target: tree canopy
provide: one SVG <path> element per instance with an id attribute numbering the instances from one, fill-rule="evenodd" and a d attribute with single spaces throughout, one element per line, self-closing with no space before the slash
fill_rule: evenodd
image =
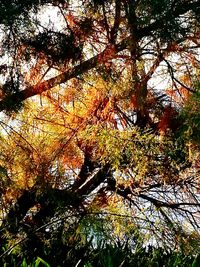
<path id="1" fill-rule="evenodd" d="M 191 252 L 193 256 L 199 253 L 200 241 L 199 229 L 200 221 L 200 186 L 199 182 L 200 158 L 199 149 L 200 137 L 200 24 L 200 9 L 199 2 L 195 0 L 70 0 L 24 0 L 22 1 L 0 1 L 0 54 L 0 109 L 1 113 L 0 152 L 1 258 L 3 262 L 10 261 L 7 256 L 12 252 L 21 260 L 25 257 L 31 261 L 38 256 L 48 260 L 55 266 L 77 265 L 80 259 L 83 266 L 89 266 L 88 259 L 92 258 L 94 266 L 128 266 L 128 259 L 120 249 L 125 248 L 139 257 L 138 246 L 144 255 L 151 255 L 152 246 L 160 249 L 160 253 Z M 99 247 L 103 252 L 112 254 L 115 245 L 122 261 L 111 264 L 94 261 Z"/>

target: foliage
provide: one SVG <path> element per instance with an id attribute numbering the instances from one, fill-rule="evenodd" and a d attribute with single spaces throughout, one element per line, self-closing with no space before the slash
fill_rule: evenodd
<path id="1" fill-rule="evenodd" d="M 199 86 L 197 83 L 197 92 L 190 97 L 184 107 L 180 114 L 181 118 L 183 121 L 183 125 L 180 130 L 181 130 L 183 135 L 189 140 L 193 140 L 195 143 L 199 144 L 200 140 L 199 139 L 199 131 L 200 127 L 199 123 L 200 113 L 200 103 Z"/>
<path id="2" fill-rule="evenodd" d="M 22 1 L 1 1 L 0 6 L 1 55 L 0 68 L 0 109 L 2 113 L 0 123 L 0 224 L 1 263 L 5 265 L 24 266 L 52 265 L 69 266 L 193 266 L 197 265 L 200 244 L 199 221 L 200 193 L 199 182 L 199 98 L 199 1 L 119 0 L 77 0 Z"/>
<path id="3" fill-rule="evenodd" d="M 150 246 L 147 251 L 143 247 L 138 247 L 134 253 L 126 247 L 118 247 L 117 245 L 113 246 L 107 244 L 104 248 L 93 249 L 92 253 L 87 250 L 88 253 L 86 254 L 76 262 L 72 262 L 72 258 L 68 259 L 65 259 L 65 263 L 61 263 L 60 259 L 57 259 L 56 264 L 51 261 L 52 265 L 50 265 L 45 261 L 39 257 L 28 265 L 24 257 L 20 266 L 29 266 L 33 267 L 42 266 L 63 266 L 66 264 L 81 264 L 81 266 L 100 266 L 104 267 L 133 266 L 165 266 L 170 267 L 177 266 L 194 267 L 199 266 L 199 255 L 185 254 L 181 252 L 176 252 L 166 253 L 163 249 L 159 248 L 153 248 Z M 13 266 L 19 266 L 15 264 L 15 259 L 13 256 Z M 11 266 L 4 263 L 4 266 Z"/>

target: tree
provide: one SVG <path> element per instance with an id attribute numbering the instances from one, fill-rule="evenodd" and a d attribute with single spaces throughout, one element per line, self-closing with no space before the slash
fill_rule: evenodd
<path id="1" fill-rule="evenodd" d="M 167 250 L 183 248 L 186 243 L 190 248 L 199 243 L 199 109 L 199 6 L 197 1 L 128 1 L 94 1 L 18 1 L 12 4 L 2 1 L 1 6 L 2 55 L 1 72 L 2 79 L 0 109 L 6 113 L 1 122 L 1 203 L 2 209 L 1 242 L 6 250 L 3 256 L 16 247 L 21 249 L 31 259 L 36 256 L 46 257 L 51 250 L 56 249 L 57 257 L 61 248 L 65 251 L 61 258 L 66 256 L 74 245 L 78 246 L 71 259 L 74 265 L 82 254 L 99 240 L 110 240 L 134 247 L 141 238 L 145 245 L 154 244 Z M 57 14 L 58 20 L 48 19 L 44 14 L 51 11 L 52 18 Z"/>

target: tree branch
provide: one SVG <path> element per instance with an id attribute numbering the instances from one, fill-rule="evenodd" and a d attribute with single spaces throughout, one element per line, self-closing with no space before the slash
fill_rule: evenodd
<path id="1" fill-rule="evenodd" d="M 9 109 L 11 103 L 14 103 L 23 101 L 31 97 L 42 93 L 56 86 L 66 82 L 72 78 L 76 77 L 94 68 L 98 65 L 102 63 L 101 59 L 105 62 L 111 58 L 108 58 L 109 52 L 111 48 L 109 44 L 102 52 L 95 56 L 64 72 L 60 74 L 45 81 L 35 84 L 37 85 L 27 87 L 27 88 L 19 92 L 17 92 L 7 97 L 0 101 L 0 111 L 4 110 Z M 114 46 L 113 53 L 117 53 L 124 50 L 128 45 L 130 37 L 127 37 L 122 41 Z"/>

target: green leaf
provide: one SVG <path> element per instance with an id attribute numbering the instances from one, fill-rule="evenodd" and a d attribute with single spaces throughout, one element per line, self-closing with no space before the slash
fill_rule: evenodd
<path id="1" fill-rule="evenodd" d="M 49 267 L 51 266 L 41 258 L 39 257 L 38 256 L 35 262 L 35 267 L 38 267 L 41 262 L 44 266 Z"/>
<path id="2" fill-rule="evenodd" d="M 200 265 L 200 254 L 198 254 L 194 260 L 192 264 L 192 267 L 199 267 Z"/>
<path id="3" fill-rule="evenodd" d="M 26 259 L 24 258 L 21 266 L 24 267 L 28 267 L 27 262 L 26 264 Z"/>

